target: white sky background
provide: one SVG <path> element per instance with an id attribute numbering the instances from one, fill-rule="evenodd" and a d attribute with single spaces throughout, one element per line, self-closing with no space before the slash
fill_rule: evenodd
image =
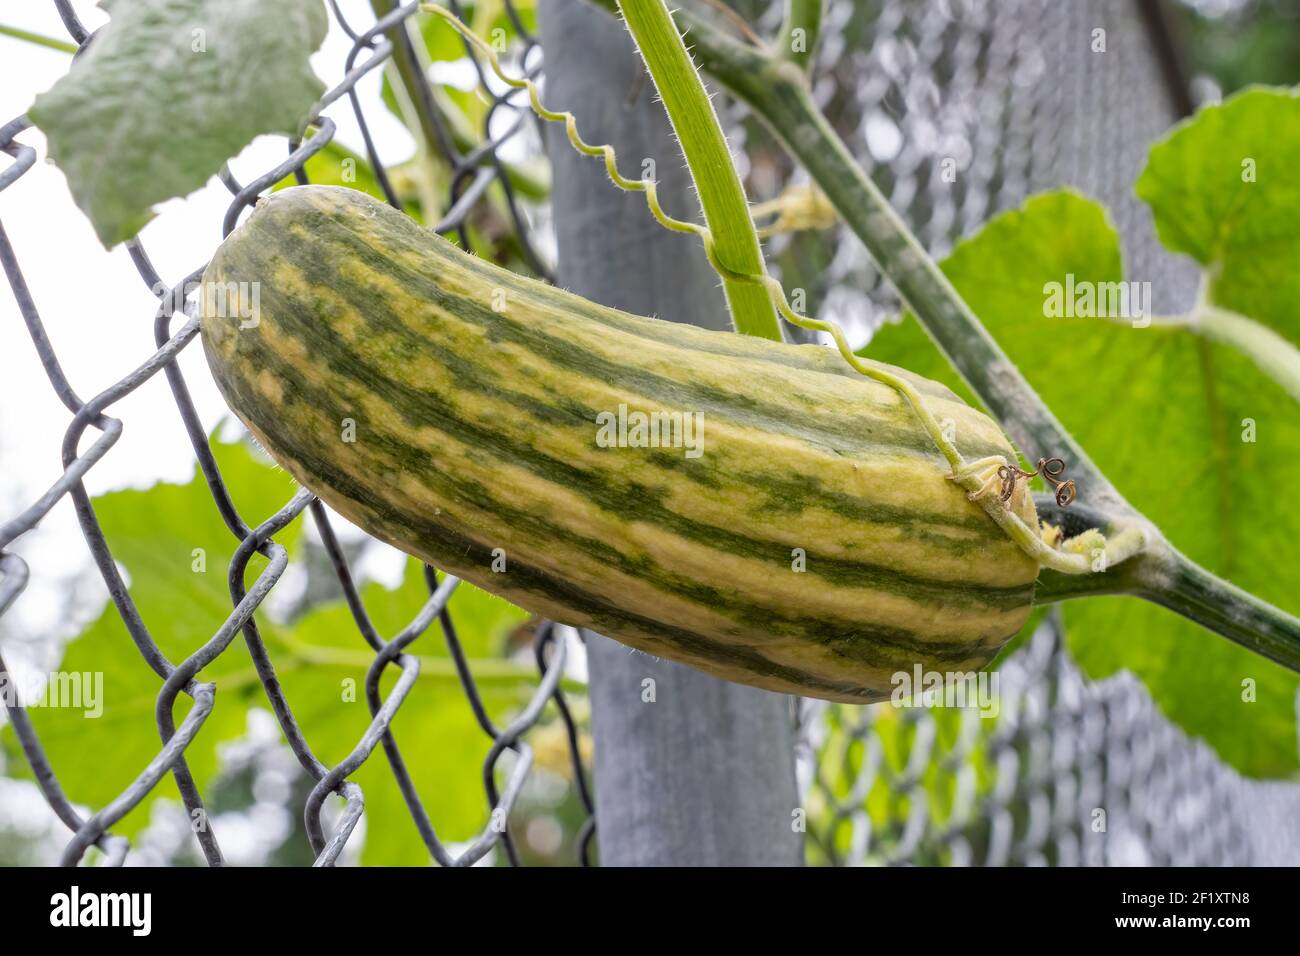
<path id="1" fill-rule="evenodd" d="M 17 137 L 37 150 L 37 164 L 15 184 L 0 193 L 0 216 L 65 375 L 85 401 L 133 370 L 155 350 L 152 327 L 156 303 L 123 246 L 106 253 L 70 195 L 62 173 L 45 159 L 45 138 L 34 128 Z M 0 520 L 9 519 L 45 491 L 61 475 L 61 443 L 71 417 L 50 386 L 8 285 L 0 281 Z M 194 456 L 163 373 L 107 411 L 125 424 L 120 439 L 84 480 L 91 495 L 126 486 L 147 487 L 158 480 L 185 481 L 193 474 Z M 31 565 L 31 583 L 3 621 L 4 632 L 12 637 L 74 632 L 79 622 L 69 620 L 68 586 L 75 573 L 91 565 L 70 500 L 65 496 L 41 524 L 11 547 Z M 159 215 L 140 234 L 145 249 L 165 281 L 175 283 L 207 260 L 221 239 L 221 223 L 232 196 L 214 177 L 203 190 L 158 207 Z M 71 56 L 0 35 L 0 123 L 20 115 L 69 68 Z M 379 102 L 380 69 L 365 76 L 358 87 L 378 152 L 390 163 L 411 156 L 415 145 L 406 130 Z M 179 359 L 204 425 L 210 430 L 228 413 L 211 379 L 197 339 L 185 349 Z M 9 25 L 65 40 L 68 36 L 51 2 L 6 3 L 0 19 Z M 259 137 L 229 164 L 237 180 L 246 182 L 280 162 L 287 153 L 284 137 Z M 318 76 L 331 87 L 341 75 L 352 42 L 331 21 L 331 32 L 311 63 Z M 346 97 L 326 110 L 338 127 L 337 140 L 360 151 L 361 137 Z M 351 24 L 364 28 L 374 21 L 368 0 L 342 0 L 340 7 Z M 81 576 L 95 592 L 78 594 L 76 604 L 97 612 L 107 594 L 97 575 Z M 90 30 L 108 20 L 92 1 L 74 0 L 73 5 Z M 92 427 L 82 438 L 83 450 L 100 434 Z M 12 160 L 0 155 L 0 169 Z"/>

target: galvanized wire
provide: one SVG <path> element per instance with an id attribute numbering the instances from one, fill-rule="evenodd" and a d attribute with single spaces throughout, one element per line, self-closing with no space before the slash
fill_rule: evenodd
<path id="1" fill-rule="evenodd" d="M 224 858 L 184 755 L 215 707 L 215 684 L 202 682 L 203 671 L 241 636 L 289 748 L 315 784 L 304 805 L 305 825 L 317 865 L 334 865 L 355 829 L 364 809 L 364 792 L 348 778 L 381 747 L 431 859 L 442 865 L 473 865 L 498 846 L 513 865 L 520 857 L 505 826 L 532 766 L 532 751 L 524 738 L 552 701 L 563 724 L 588 821 L 580 842 L 584 862 L 590 855 L 592 805 L 578 751 L 578 731 L 559 683 L 566 664 L 566 640 L 549 621 L 536 627 L 533 645 L 539 680 L 527 703 L 509 725 L 499 726 L 489 716 L 460 643 L 447 603 L 459 582 L 425 567 L 429 600 L 408 626 L 388 639 L 377 633 L 363 604 L 327 508 L 302 489 L 275 514 L 252 526 L 233 504 L 176 358 L 198 335 L 197 303 L 186 297 L 205 268 L 201 265 L 174 285 L 161 279 L 138 238 L 126 244 L 141 279 L 161 301 L 153 320 L 157 350 L 117 383 L 84 401 L 64 375 L 10 241 L 0 225 L 0 260 L 52 389 L 72 415 L 63 443 L 63 474 L 41 497 L 0 527 L 0 616 L 8 610 L 30 580 L 27 562 L 7 548 L 66 496 L 72 500 L 86 545 L 136 649 L 161 681 L 155 709 L 161 749 L 125 791 L 88 817 L 79 813 L 62 787 L 29 716 L 12 694 L 5 697 L 10 722 L 41 793 L 71 834 L 61 862 L 73 866 L 95 845 L 110 865 L 122 865 L 130 845 L 111 829 L 171 773 L 191 818 L 207 822 L 193 831 L 207 863 L 220 865 Z M 109 409 L 162 371 L 214 502 L 233 539 L 229 584 L 232 612 L 204 645 L 179 662 L 169 660 L 153 639 L 116 564 L 82 479 L 119 439 L 124 424 Z M 255 615 L 288 566 L 288 554 L 274 537 L 308 510 L 363 641 L 375 654 L 364 684 L 372 723 L 344 761 L 329 767 L 317 757 L 283 693 Z M 454 854 L 444 845 L 417 792 L 391 725 L 413 688 L 421 663 L 405 652 L 436 623 L 456 667 L 460 685 L 490 746 L 483 768 L 486 822 L 478 836 Z M 290 141 L 288 159 L 244 186 L 224 167 L 219 177 L 234 197 L 222 224 L 227 236 L 260 194 L 289 175 L 306 184 L 306 161 L 332 141 L 336 124 L 321 113 L 346 96 L 351 103 L 377 181 L 393 206 L 402 208 L 375 147 L 355 88 L 360 78 L 390 60 L 398 47 L 410 48 L 406 24 L 420 6 L 415 1 L 396 8 L 363 31 L 354 31 L 331 1 L 331 13 L 353 43 L 343 79 L 325 95 L 307 126 L 315 132 L 303 142 Z M 492 100 L 484 121 L 483 146 L 462 154 L 442 129 L 437 143 L 453 174 L 447 213 L 435 230 L 458 235 L 465 248 L 472 248 L 466 220 L 491 185 L 499 183 L 526 262 L 545 275 L 496 148 L 519 132 L 527 117 L 507 95 L 486 91 Z M 14 185 L 34 165 L 35 151 L 17 139 L 30 123 L 22 116 L 0 127 L 0 149 L 15 161 L 0 173 L 0 191 Z M 82 48 L 93 38 L 65 0 L 55 2 L 70 37 Z M 328 833 L 321 817 L 325 801 L 332 793 L 346 802 L 336 826 Z M 507 5 L 527 63 L 536 45 L 509 1 Z M 501 110 L 518 114 L 504 134 L 491 137 L 492 118 Z M 244 573 L 255 552 L 270 562 L 248 588 Z M 498 763 L 507 751 L 516 755 L 503 784 L 498 784 Z M 388 695 L 380 695 L 380 679 L 388 667 L 399 675 Z M 194 702 L 178 726 L 173 715 L 181 693 Z M 83 452 L 78 449 L 88 428 L 99 433 Z M 465 52 L 483 76 L 474 49 Z M 0 682 L 9 676 L 0 658 Z"/>

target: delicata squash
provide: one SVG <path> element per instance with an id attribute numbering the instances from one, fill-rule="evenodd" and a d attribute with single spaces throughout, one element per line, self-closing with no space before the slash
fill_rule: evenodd
<path id="1" fill-rule="evenodd" d="M 203 279 L 202 336 L 208 360 L 227 402 L 277 462 L 338 512 L 380 539 L 536 613 L 599 631 L 632 647 L 736 681 L 780 691 L 855 703 L 883 699 L 897 672 L 974 670 L 987 663 L 1027 620 L 1038 566 L 951 477 L 951 470 L 898 390 L 858 375 L 834 351 L 708 331 L 613 310 L 481 261 L 357 190 L 310 186 L 275 192 L 220 246 Z M 944 386 L 890 367 L 913 386 L 967 459 L 1017 458 L 998 426 Z M 1031 497 L 1022 490 L 1007 505 L 1032 528 L 1039 527 Z M 255 289 L 256 314 L 229 308 L 240 289 Z"/>

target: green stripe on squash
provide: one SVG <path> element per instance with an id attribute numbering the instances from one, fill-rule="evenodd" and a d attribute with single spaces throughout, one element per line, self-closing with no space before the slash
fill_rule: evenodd
<path id="1" fill-rule="evenodd" d="M 279 463 L 333 508 L 380 539 L 531 610 L 729 679 L 780 691 L 862 703 L 887 696 L 897 671 L 968 671 L 987 663 L 1027 619 L 1037 567 L 959 487 L 905 400 L 891 388 L 858 376 L 833 351 L 712 332 L 611 310 L 474 258 L 358 190 L 301 186 L 273 194 L 220 246 L 204 277 L 203 339 L 209 363 L 228 403 Z M 690 459 L 678 448 L 599 447 L 597 415 L 629 409 L 703 414 L 703 454 Z M 892 368 L 914 384 L 938 419 L 951 419 L 964 457 L 1015 456 L 998 426 L 941 385 Z M 215 289 L 257 282 L 256 324 L 225 313 Z M 1036 527 L 1032 501 L 1021 495 L 1020 515 Z M 806 555 L 805 571 L 794 571 L 795 548 Z M 505 554 L 505 571 L 493 571 L 493 553 Z M 355 440 L 343 440 L 346 419 L 354 421 Z"/>

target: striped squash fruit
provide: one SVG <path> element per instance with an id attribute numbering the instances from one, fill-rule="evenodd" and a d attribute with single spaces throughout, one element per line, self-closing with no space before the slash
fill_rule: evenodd
<path id="1" fill-rule="evenodd" d="M 551 619 L 596 630 L 631 646 L 744 684 L 835 700 L 866 702 L 886 698 L 898 672 L 966 672 L 986 664 L 1028 618 L 1037 567 L 948 476 L 949 469 L 903 398 L 894 389 L 860 377 L 832 351 L 708 331 L 616 311 L 481 261 L 357 190 L 308 186 L 274 193 L 220 246 L 204 277 L 202 335 L 208 360 L 227 402 L 272 456 L 305 486 L 358 526 L 410 554 Z M 949 419 L 963 456 L 1015 455 L 997 425 L 939 384 L 894 369 L 914 383 L 939 420 Z M 257 316 L 230 315 L 229 301 L 241 283 L 256 293 Z M 1032 499 L 1019 495 L 1016 510 L 1036 528 Z"/>

